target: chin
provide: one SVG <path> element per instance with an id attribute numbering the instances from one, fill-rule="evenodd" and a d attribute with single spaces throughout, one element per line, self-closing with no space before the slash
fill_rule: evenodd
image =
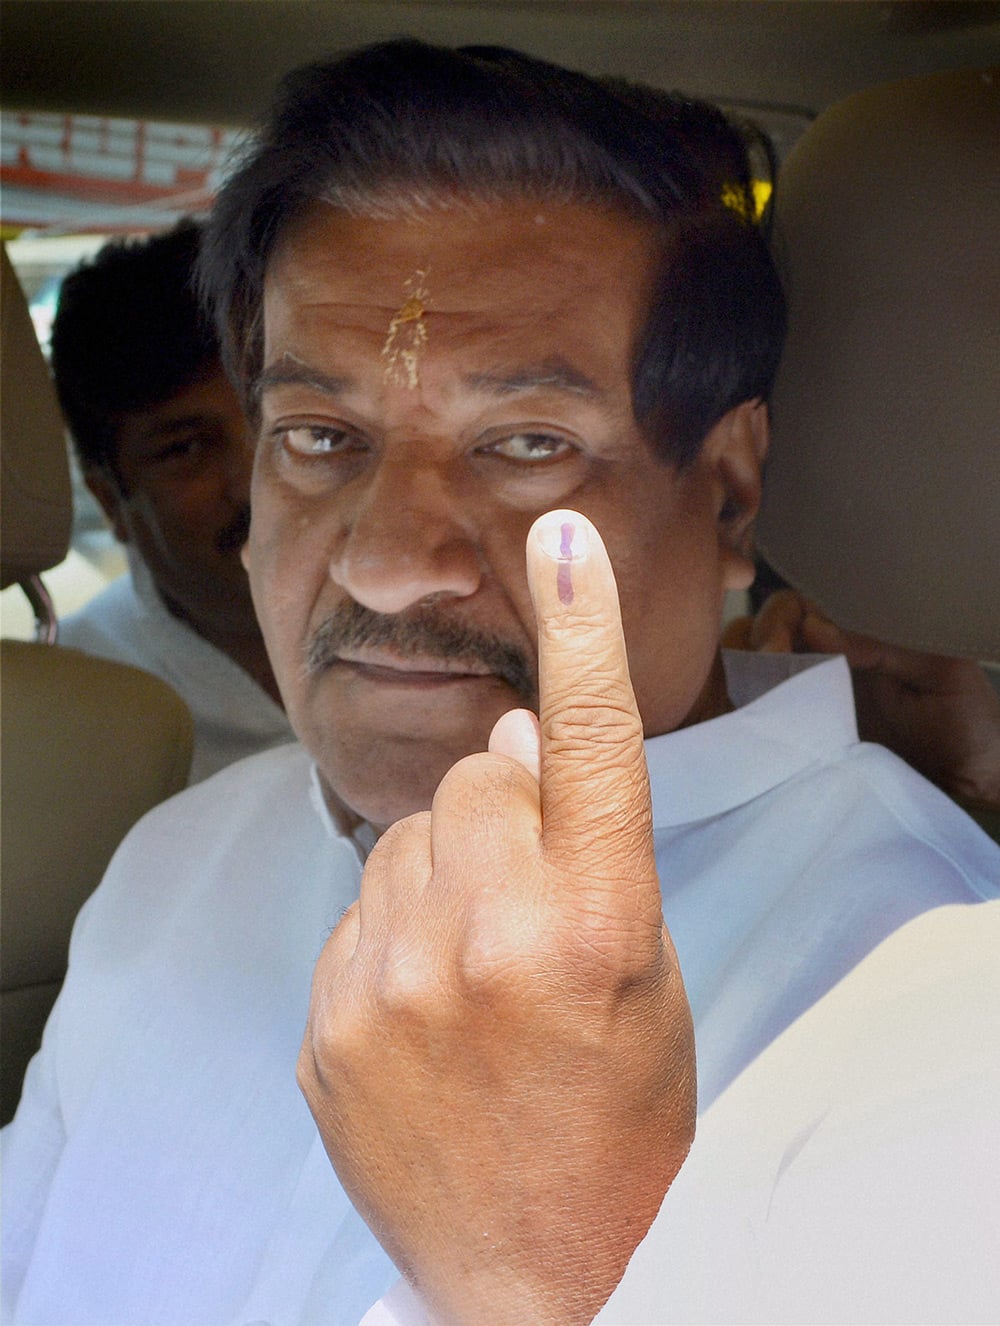
<path id="1" fill-rule="evenodd" d="M 387 756 L 374 762 L 360 761 L 345 769 L 339 761 L 319 762 L 327 788 L 332 789 L 334 800 L 347 808 L 349 813 L 381 830 L 410 815 L 430 810 L 435 792 L 444 774 L 462 756 L 424 750 L 420 753 L 414 752 L 407 760 Z"/>
<path id="2" fill-rule="evenodd" d="M 362 790 L 355 794 L 352 789 L 349 798 L 341 797 L 351 817 L 369 823 L 380 833 L 384 831 L 393 824 L 410 816 L 430 810 L 434 791 L 426 793 L 415 792 L 409 796 L 394 792 L 388 797 L 381 788 L 367 795 Z"/>
<path id="3" fill-rule="evenodd" d="M 305 745 L 311 751 L 335 800 L 359 818 L 382 828 L 410 815 L 429 810 L 439 783 L 454 764 L 471 753 L 485 750 L 495 719 L 510 703 L 474 716 L 474 721 L 454 723 L 450 730 L 434 732 L 401 730 L 401 724 L 388 731 L 369 722 L 352 722 L 346 707 L 312 716 L 313 721 L 300 729 Z"/>

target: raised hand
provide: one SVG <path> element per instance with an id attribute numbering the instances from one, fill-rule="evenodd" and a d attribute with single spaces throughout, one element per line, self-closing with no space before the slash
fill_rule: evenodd
<path id="1" fill-rule="evenodd" d="M 663 924 L 640 720 L 630 684 L 613 573 L 599 534 L 583 516 L 565 510 L 539 518 L 528 537 L 527 565 L 539 632 L 540 717 L 514 710 L 496 724 L 488 752 L 461 760 L 440 783 L 431 811 L 397 823 L 380 839 L 364 871 L 360 899 L 331 936 L 318 965 L 298 1075 L 331 1159 L 356 1205 L 438 1323 L 566 1325 L 590 1321 L 616 1284 L 685 1156 L 695 1129 L 695 1074 L 691 1019 L 673 947 Z"/>

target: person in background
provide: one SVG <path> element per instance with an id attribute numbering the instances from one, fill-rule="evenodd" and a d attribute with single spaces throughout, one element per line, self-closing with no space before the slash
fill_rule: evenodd
<path id="1" fill-rule="evenodd" d="M 114 240 L 64 280 L 52 329 L 51 363 L 57 389 L 84 478 L 126 550 L 129 571 L 59 625 L 59 643 L 142 667 L 169 682 L 189 706 L 196 725 L 191 781 L 195 783 L 241 757 L 292 740 L 255 614 L 240 554 L 250 524 L 249 491 L 253 449 L 242 407 L 222 368 L 213 328 L 202 315 L 192 280 L 201 234 L 200 225 L 186 220 L 172 230 L 144 240 Z"/>
<path id="2" fill-rule="evenodd" d="M 850 664 L 860 737 L 887 746 L 953 798 L 993 837 L 1000 841 L 1000 695 L 983 667 L 968 659 L 932 654 L 892 645 L 868 635 L 839 628 L 806 597 L 787 587 L 774 590 L 752 614 L 729 621 L 723 633 L 723 646 L 773 656 L 783 654 L 842 654 Z"/>

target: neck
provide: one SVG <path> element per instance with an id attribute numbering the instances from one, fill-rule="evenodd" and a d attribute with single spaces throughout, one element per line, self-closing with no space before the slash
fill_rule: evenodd
<path id="1" fill-rule="evenodd" d="M 706 682 L 693 707 L 679 726 L 686 727 L 720 716 L 733 710 L 734 706 L 729 696 L 721 651 L 717 650 Z"/>
<path id="2" fill-rule="evenodd" d="M 320 772 L 320 783 L 326 804 L 332 818 L 340 832 L 349 837 L 361 826 L 367 822 L 342 801 L 332 789 L 324 776 Z M 387 826 L 377 826 L 373 825 L 372 828 L 376 838 L 383 834 Z"/>

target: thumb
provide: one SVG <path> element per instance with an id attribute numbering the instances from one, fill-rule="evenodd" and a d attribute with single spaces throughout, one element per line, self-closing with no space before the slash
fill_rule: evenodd
<path id="1" fill-rule="evenodd" d="M 488 748 L 491 753 L 505 755 L 523 765 L 536 781 L 540 781 L 540 733 L 538 719 L 530 710 L 516 709 L 505 712 L 495 724 L 490 737 Z"/>

